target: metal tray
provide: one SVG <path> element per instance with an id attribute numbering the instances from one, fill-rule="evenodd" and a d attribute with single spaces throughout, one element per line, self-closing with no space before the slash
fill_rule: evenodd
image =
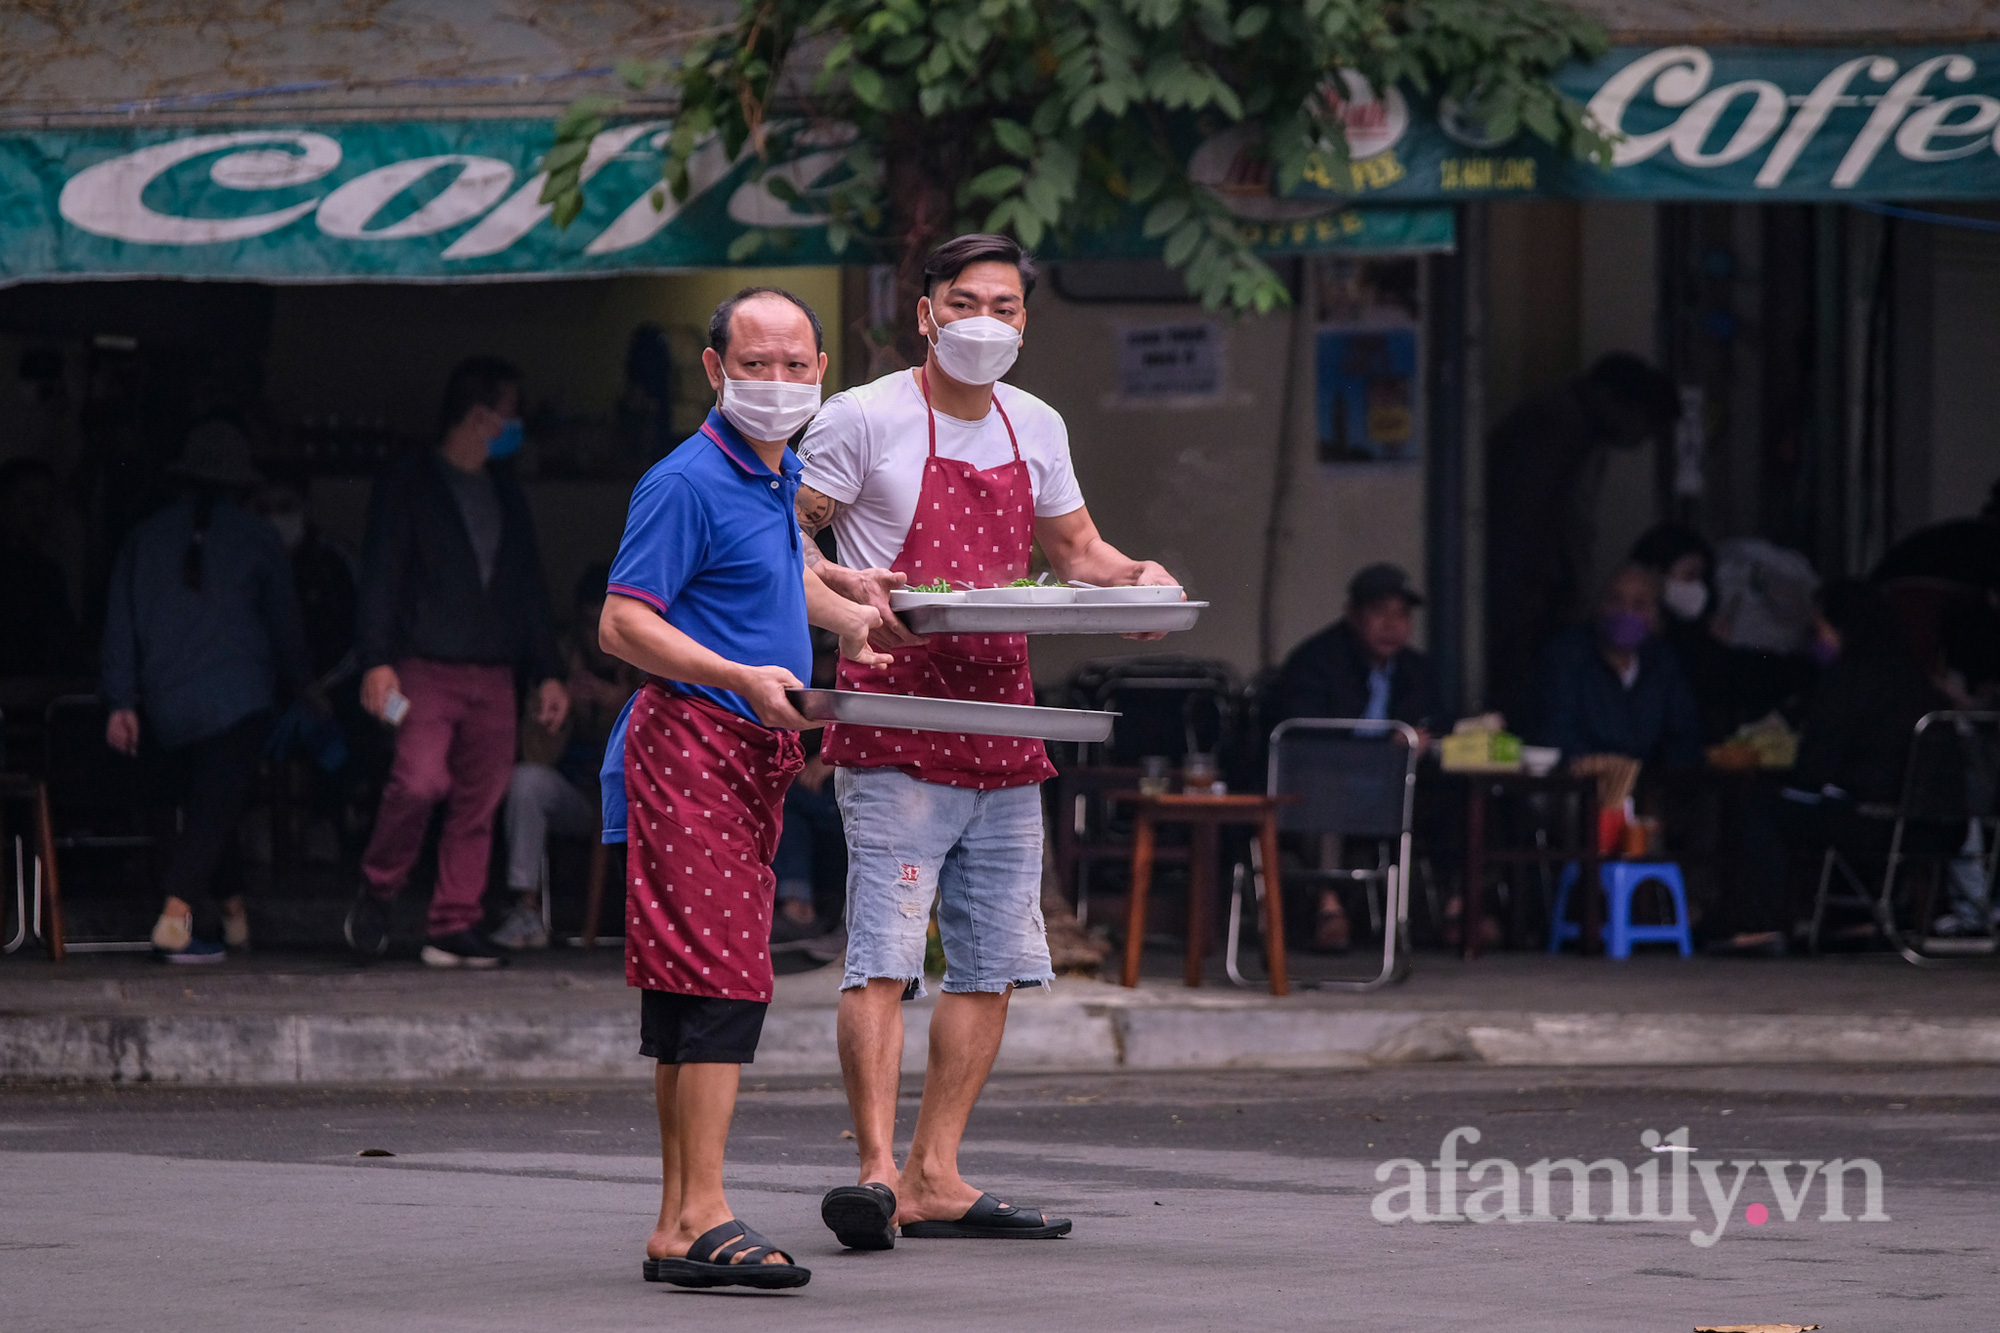
<path id="1" fill-rule="evenodd" d="M 969 604 L 921 606 L 901 613 L 901 617 L 914 633 L 1115 634 L 1182 631 L 1193 627 L 1208 602 L 1191 601 L 1164 603 L 1092 604 Z"/>
<path id="2" fill-rule="evenodd" d="M 787 698 L 808 719 L 929 731 L 1089 743 L 1108 740 L 1117 713 L 954 700 L 852 691 L 812 689 L 787 691 Z"/>

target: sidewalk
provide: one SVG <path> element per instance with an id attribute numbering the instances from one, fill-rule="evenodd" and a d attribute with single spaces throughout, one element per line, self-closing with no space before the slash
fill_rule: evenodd
<path id="1" fill-rule="evenodd" d="M 2000 1064 L 2000 968 L 1978 964 L 1926 972 L 1881 955 L 1774 961 L 1641 957 L 1625 963 L 1523 954 L 1491 955 L 1469 965 L 1444 955 L 1420 954 L 1409 982 L 1363 996 L 1304 991 L 1282 1000 L 1222 984 L 1191 991 L 1162 976 L 1130 991 L 1101 981 L 1063 978 L 1052 991 L 1017 994 L 999 1066 L 1010 1071 L 1337 1068 L 1445 1060 L 1505 1065 L 1657 1065 L 1811 1063 Z M 0 961 L 0 1081 L 162 1081 L 205 1085 L 348 1084 L 643 1078 L 648 1068 L 636 1054 L 636 1007 L 615 948 L 588 955 L 562 950 L 492 974 L 437 973 L 400 961 L 359 968 L 333 955 L 258 956 L 217 969 L 166 969 L 134 956 L 77 957 L 62 965 L 18 958 Z M 837 1076 L 834 1037 L 839 969 L 830 967 L 781 977 L 755 1068 L 760 1075 Z M 906 1069 L 920 1069 L 930 1001 L 911 1004 Z"/>

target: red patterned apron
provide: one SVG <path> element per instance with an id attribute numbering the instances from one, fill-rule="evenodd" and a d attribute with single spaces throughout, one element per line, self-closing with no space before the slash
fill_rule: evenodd
<path id="1" fill-rule="evenodd" d="M 683 994 L 770 1002 L 773 972 L 768 954 L 775 879 L 770 866 L 781 833 L 783 796 L 804 762 L 796 732 L 768 729 L 705 700 L 674 693 L 655 680 L 645 684 L 633 706 L 624 747 L 628 816 L 626 967 L 628 985 Z"/>
<path id="2" fill-rule="evenodd" d="M 1028 569 L 1033 538 L 1033 485 L 1011 424 L 996 394 L 993 405 L 1009 435 L 1013 461 L 983 472 L 966 462 L 937 456 L 935 420 L 923 371 L 916 372 L 929 415 L 929 451 L 915 517 L 892 569 L 905 574 L 912 586 L 942 578 L 956 585 L 995 586 L 1023 577 Z M 924 782 L 983 790 L 1029 785 L 1056 776 L 1043 741 L 857 726 L 828 725 L 821 756 L 832 766 L 894 767 Z M 839 662 L 839 689 L 1028 705 L 1035 703 L 1025 635 L 952 634 L 929 636 L 924 646 L 893 649 L 894 664 L 885 668 L 860 667 L 844 658 Z"/>

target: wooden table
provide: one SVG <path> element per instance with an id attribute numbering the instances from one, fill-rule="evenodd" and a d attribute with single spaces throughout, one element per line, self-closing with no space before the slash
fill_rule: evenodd
<path id="1" fill-rule="evenodd" d="M 1132 791 L 1110 793 L 1111 798 L 1129 803 L 1136 807 L 1132 870 L 1122 985 L 1129 988 L 1138 984 L 1148 897 L 1155 855 L 1155 826 L 1163 821 L 1189 824 L 1192 835 L 1184 982 L 1188 987 L 1201 987 L 1221 827 L 1232 824 L 1257 826 L 1265 875 L 1264 934 L 1271 993 L 1280 996 L 1290 993 L 1286 974 L 1277 818 L 1278 808 L 1296 798 L 1255 795 L 1153 795 Z"/>
<path id="2" fill-rule="evenodd" d="M 1425 775 L 1428 781 L 1462 783 L 1466 789 L 1465 894 L 1461 918 L 1464 959 L 1478 957 L 1478 924 L 1484 902 L 1486 869 L 1492 864 L 1578 863 L 1581 924 L 1580 950 L 1587 954 L 1602 953 L 1602 901 L 1598 886 L 1597 789 L 1595 777 L 1558 774 L 1535 776 L 1517 772 L 1444 772 Z M 1576 797 L 1580 804 L 1580 845 L 1494 849 L 1487 846 L 1489 803 L 1494 796 L 1519 796 L 1533 794 Z"/>

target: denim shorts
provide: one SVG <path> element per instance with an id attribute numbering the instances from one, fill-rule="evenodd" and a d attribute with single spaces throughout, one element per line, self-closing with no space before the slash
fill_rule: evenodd
<path id="1" fill-rule="evenodd" d="M 1038 784 L 984 792 L 923 782 L 892 768 L 836 768 L 835 787 L 849 852 L 846 966 L 841 988 L 857 988 L 878 977 L 907 982 L 906 998 L 922 996 L 928 922 L 934 900 L 945 960 L 944 991 L 1002 993 L 1018 985 L 1047 985 L 1053 978 L 1040 902 L 1043 838 L 1042 809 Z"/>

